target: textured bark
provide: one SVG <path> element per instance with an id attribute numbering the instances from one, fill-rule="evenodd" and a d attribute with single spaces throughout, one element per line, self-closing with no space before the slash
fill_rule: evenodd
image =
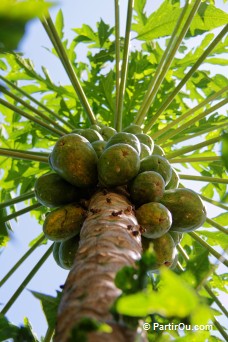
<path id="1" fill-rule="evenodd" d="M 112 334 L 94 332 L 88 334 L 88 342 L 130 342 L 135 341 L 136 331 L 130 329 L 123 325 L 117 324 L 113 318 L 109 310 L 115 300 L 122 292 L 114 285 L 114 279 L 118 270 L 127 265 L 134 266 L 136 260 L 140 258 L 141 254 L 141 235 L 139 232 L 139 227 L 130 203 L 123 195 L 112 193 L 105 194 L 100 192 L 92 197 L 89 206 L 89 213 L 83 225 L 81 232 L 79 248 L 75 260 L 74 265 L 70 272 L 64 287 L 63 295 L 59 310 L 56 329 L 55 342 L 66 342 L 71 330 L 81 319 L 86 317 L 96 319 L 102 322 L 108 323 L 112 328 Z"/>

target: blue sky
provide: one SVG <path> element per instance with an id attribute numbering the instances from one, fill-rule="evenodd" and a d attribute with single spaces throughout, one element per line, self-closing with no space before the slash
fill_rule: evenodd
<path id="1" fill-rule="evenodd" d="M 80 27 L 83 23 L 87 23 L 94 28 L 96 23 L 102 17 L 104 21 L 114 25 L 114 1 L 106 0 L 99 0 L 95 1 L 89 0 L 78 1 L 72 0 L 59 1 L 59 5 L 50 10 L 53 19 L 61 6 L 65 19 L 65 32 L 67 37 L 72 38 L 74 34 L 70 28 Z M 37 70 L 41 70 L 41 65 L 44 65 L 50 72 L 51 77 L 57 83 L 67 83 L 68 79 L 62 67 L 56 57 L 46 50 L 45 47 L 51 48 L 51 44 L 42 26 L 38 20 L 35 20 L 27 26 L 27 34 L 20 45 L 20 49 L 26 57 L 33 60 Z M 19 218 L 18 223 L 13 223 L 13 228 L 17 234 L 13 239 L 6 251 L 1 256 L 0 280 L 4 276 L 7 271 L 25 252 L 30 241 L 41 233 L 41 226 L 28 214 Z M 26 289 L 15 303 L 13 308 L 9 312 L 8 318 L 16 324 L 22 323 L 24 315 L 30 318 L 35 332 L 39 333 L 39 337 L 45 334 L 46 328 L 46 324 L 44 316 L 40 309 L 40 305 L 38 300 L 33 298 L 27 289 Z M 55 292 L 64 282 L 68 272 L 61 269 L 54 262 L 51 256 L 44 266 L 29 284 L 27 288 L 41 292 L 55 295 Z M 42 250 L 42 254 L 47 249 L 42 247 L 34 253 L 34 254 L 7 283 L 0 291 L 0 302 L 6 302 L 17 288 L 29 271 L 36 263 L 39 259 Z M 121 33 L 124 35 L 127 0 L 121 0 Z M 160 0 L 150 0 L 148 2 L 150 10 L 157 8 L 161 2 Z M 82 60 L 85 56 L 85 51 L 82 50 L 77 53 L 78 60 Z M 222 0 L 220 0 L 215 3 L 224 7 Z"/>

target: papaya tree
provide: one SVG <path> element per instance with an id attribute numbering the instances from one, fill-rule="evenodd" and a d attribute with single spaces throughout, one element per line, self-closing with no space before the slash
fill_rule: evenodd
<path id="1" fill-rule="evenodd" d="M 53 21 L 46 7 L 39 13 L 39 20 L 52 44 L 51 52 L 60 60 L 70 82 L 63 86 L 53 82 L 46 68 L 38 72 L 30 59 L 15 50 L 15 43 L 7 46 L 1 54 L 0 115 L 1 119 L 0 158 L 1 165 L 0 242 L 3 252 L 20 232 L 20 221 L 12 233 L 10 222 L 23 215 L 33 215 L 40 224 L 40 233 L 14 265 L 9 265 L 9 271 L 0 281 L 0 287 L 7 286 L 9 277 L 38 249 L 47 249 L 7 302 L 1 297 L 0 340 L 38 341 L 27 319 L 24 326 L 18 327 L 9 321 L 8 312 L 34 276 L 39 283 L 39 271 L 52 253 L 57 267 L 69 270 L 64 285 L 56 283 L 57 297 L 32 290 L 33 295 L 40 300 L 48 323 L 47 333 L 41 341 L 85 341 L 100 342 L 108 340 L 115 342 L 146 341 L 222 341 L 228 339 L 227 331 L 223 324 L 228 312 L 218 294 L 225 295 L 228 261 L 225 256 L 227 248 L 227 132 L 228 120 L 225 113 L 227 101 L 228 83 L 225 73 L 227 62 L 223 56 L 227 51 L 228 14 L 210 1 L 164 1 L 157 10 L 150 12 L 150 2 L 145 0 L 128 0 L 125 35 L 120 35 L 120 1 L 114 0 L 114 27 L 100 19 L 94 29 L 87 24 L 73 29 L 74 37 L 70 42 L 63 34 L 64 22 L 61 10 Z M 87 46 L 87 58 L 83 62 L 77 59 L 76 51 L 82 44 Z M 216 70 L 215 66 L 222 66 L 222 72 Z M 15 204 L 19 204 L 23 207 L 18 210 Z"/>

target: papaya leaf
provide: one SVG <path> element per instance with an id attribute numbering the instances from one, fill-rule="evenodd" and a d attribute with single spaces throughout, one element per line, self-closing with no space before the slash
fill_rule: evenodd
<path id="1" fill-rule="evenodd" d="M 55 26 L 57 31 L 60 38 L 61 39 L 63 38 L 63 34 L 64 22 L 63 13 L 61 9 L 60 9 L 57 14 L 55 22 Z"/>
<path id="2" fill-rule="evenodd" d="M 30 240 L 29 247 L 31 247 L 40 239 L 42 239 L 40 238 L 44 235 L 43 234 L 42 232 L 41 234 L 36 237 L 36 238 L 31 241 Z M 40 245 L 47 244 L 48 240 L 46 239 L 44 239 Z"/>
<path id="3" fill-rule="evenodd" d="M 136 316 L 141 317 L 156 313 L 166 317 L 170 317 L 174 316 L 183 318 L 191 314 L 198 307 L 198 299 L 196 295 L 186 282 L 178 277 L 178 276 L 171 271 L 165 268 L 161 268 L 161 284 L 158 291 L 150 290 L 146 292 L 140 292 L 122 297 L 117 300 L 116 307 L 118 313 L 130 316 Z"/>
<path id="4" fill-rule="evenodd" d="M 146 21 L 144 20 L 132 25 L 132 29 L 137 32 L 137 39 L 141 40 L 145 40 L 149 41 L 157 38 L 167 36 L 171 34 L 177 21 L 181 11 L 181 9 L 177 7 L 177 3 L 175 6 L 170 3 L 172 2 L 165 0 L 161 5 L 157 11 L 152 13 L 147 19 Z"/>
<path id="5" fill-rule="evenodd" d="M 107 24 L 101 19 L 99 23 L 97 23 L 98 29 L 98 35 L 101 49 L 104 45 L 104 44 L 107 40 L 109 36 L 113 33 L 114 29 L 115 28 L 109 28 L 111 27 Z"/>
<path id="6" fill-rule="evenodd" d="M 48 325 L 50 329 L 54 329 L 56 323 L 57 311 L 60 302 L 61 296 L 61 292 L 57 291 L 57 295 L 56 297 L 52 297 L 52 296 L 40 293 L 35 291 L 31 291 L 31 292 L 34 296 L 35 297 L 40 300 L 42 308 L 46 318 Z"/>
<path id="7" fill-rule="evenodd" d="M 24 326 L 20 326 L 18 327 L 9 322 L 7 318 L 3 315 L 0 312 L 0 339 L 1 341 L 5 341 L 11 339 L 14 341 L 23 342 L 21 341 L 32 342 L 39 342 L 38 340 L 32 331 L 31 325 L 28 319 L 26 317 L 24 320 L 25 325 Z"/>
<path id="8" fill-rule="evenodd" d="M 0 51 L 5 52 L 15 50 L 17 49 L 19 44 L 25 33 L 25 27 L 28 21 L 32 19 L 40 16 L 45 13 L 48 8 L 52 4 L 49 2 L 38 2 L 34 0 L 29 0 L 21 2 L 16 1 L 12 0 L 1 0 L 0 7 L 0 30 L 1 34 L 0 39 Z"/>
<path id="9" fill-rule="evenodd" d="M 210 284 L 213 289 L 217 292 L 218 290 L 224 292 L 228 294 L 228 290 L 226 285 L 228 280 L 228 273 L 220 274 L 218 275 L 215 271 L 212 276 L 212 279 L 210 280 Z"/>
<path id="10" fill-rule="evenodd" d="M 187 281 L 189 283 L 196 288 L 201 282 L 208 273 L 210 271 L 211 267 L 208 256 L 209 252 L 206 250 L 202 250 L 201 253 L 196 253 L 198 254 L 194 256 L 189 259 L 189 260 L 186 264 L 186 269 L 182 274 L 181 272 L 181 277 Z"/>
<path id="11" fill-rule="evenodd" d="M 136 0 L 135 3 L 134 8 L 135 12 L 136 10 L 137 16 L 134 17 L 136 21 L 140 24 L 140 23 L 144 25 L 145 25 L 147 19 L 146 16 L 146 12 L 144 10 L 146 4 L 146 0 Z"/>
<path id="12" fill-rule="evenodd" d="M 193 36 L 204 33 L 206 31 L 211 30 L 224 25 L 227 24 L 228 20 L 228 14 L 220 9 L 217 8 L 213 5 L 209 5 L 204 2 L 200 6 L 198 12 L 194 18 L 190 27 L 190 31 L 189 33 Z"/>
<path id="13" fill-rule="evenodd" d="M 161 5 L 158 10 L 152 13 L 148 18 L 145 23 L 145 24 L 141 21 L 138 23 L 132 25 L 133 29 L 138 34 L 137 39 L 147 41 L 171 35 L 179 16 L 181 12 L 177 2 L 171 3 L 170 1 L 166 0 Z M 204 2 L 200 6 L 198 12 L 193 19 L 189 30 L 186 37 L 190 37 L 200 35 L 207 31 L 221 26 L 227 23 L 228 18 L 228 14 L 212 5 L 209 5 Z M 189 13 L 192 5 L 190 5 L 186 15 L 186 17 Z"/>
<path id="14" fill-rule="evenodd" d="M 78 34 L 74 41 L 77 43 L 83 42 L 87 42 L 89 43 L 93 42 L 95 44 L 90 45 L 90 47 L 99 47 L 99 38 L 96 32 L 94 32 L 92 28 L 88 25 L 87 24 L 83 24 L 81 28 L 76 28 L 72 30 Z"/>
<path id="15" fill-rule="evenodd" d="M 209 245 L 210 244 L 212 246 L 219 246 L 225 250 L 227 249 L 228 243 L 228 236 L 226 235 L 222 232 L 216 231 L 218 232 L 213 232 L 206 230 L 198 230 L 199 234 L 205 237 Z"/>
<path id="16" fill-rule="evenodd" d="M 227 227 L 228 225 L 228 213 L 223 213 L 215 217 L 213 217 L 213 221 L 217 222 L 219 224 L 225 226 L 223 227 Z"/>

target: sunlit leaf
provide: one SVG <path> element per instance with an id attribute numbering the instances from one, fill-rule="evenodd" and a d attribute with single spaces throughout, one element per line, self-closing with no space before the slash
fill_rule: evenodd
<path id="1" fill-rule="evenodd" d="M 31 327 L 29 320 L 25 319 L 24 323 L 26 324 L 23 326 L 18 327 L 10 323 L 7 318 L 0 313 L 0 340 L 3 341 L 9 340 L 17 341 L 38 342 L 38 340 L 33 333 Z"/>
<path id="2" fill-rule="evenodd" d="M 17 49 L 19 43 L 23 36 L 25 32 L 25 26 L 28 21 L 32 19 L 40 16 L 46 12 L 51 3 L 45 2 L 38 2 L 34 0 L 21 1 L 7 0 L 1 0 L 0 7 L 0 29 L 1 33 L 0 40 L 0 51 L 8 51 Z"/>
<path id="3" fill-rule="evenodd" d="M 31 292 L 36 298 L 40 300 L 42 308 L 44 313 L 50 329 L 54 328 L 56 323 L 57 312 L 58 306 L 60 302 L 61 297 L 61 293 L 58 291 L 57 290 L 57 295 L 56 297 L 52 297 L 52 296 L 40 293 L 35 291 L 31 291 Z"/>
<path id="4" fill-rule="evenodd" d="M 173 316 L 182 317 L 188 316 L 191 312 L 195 310 L 198 302 L 196 295 L 190 287 L 181 279 L 176 275 L 170 271 L 166 269 L 161 269 L 161 276 L 162 284 L 160 287 L 158 292 L 154 291 L 142 292 L 131 295 L 126 296 L 119 299 L 116 305 L 117 311 L 122 314 L 133 316 L 144 316 L 155 313 L 169 317 Z"/>
<path id="5" fill-rule="evenodd" d="M 228 236 L 226 235 L 222 232 L 214 232 L 203 230 L 201 230 L 199 231 L 200 235 L 201 235 L 207 238 L 207 242 L 212 246 L 220 246 L 225 250 L 227 249 L 228 243 Z"/>
<path id="6" fill-rule="evenodd" d="M 55 23 L 56 29 L 60 38 L 62 39 L 63 38 L 63 34 L 64 22 L 63 14 L 62 10 L 59 10 L 57 15 L 56 18 Z"/>

